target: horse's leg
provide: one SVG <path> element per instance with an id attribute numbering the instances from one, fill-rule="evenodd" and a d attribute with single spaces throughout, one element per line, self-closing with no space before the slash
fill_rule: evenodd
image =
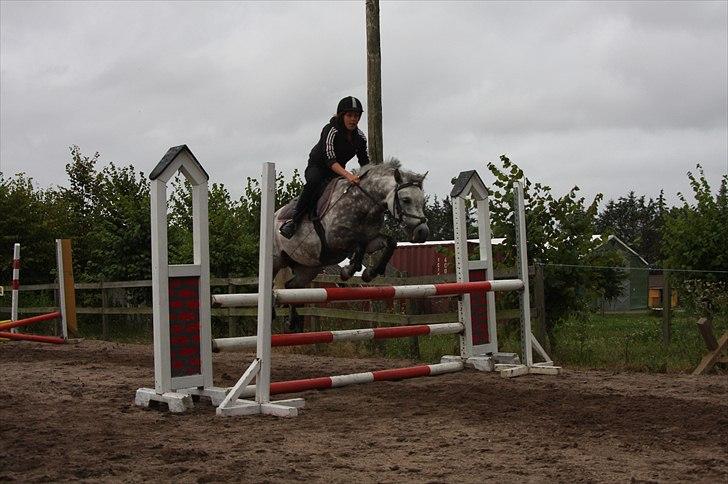
<path id="1" fill-rule="evenodd" d="M 381 256 L 369 267 L 362 273 L 362 280 L 365 282 L 369 282 L 377 276 L 385 273 L 386 266 L 395 250 L 397 246 L 397 243 L 395 239 L 389 236 L 381 234 L 379 236 L 371 241 L 367 247 L 367 252 L 370 253 L 380 250 L 382 251 Z"/>
<path id="2" fill-rule="evenodd" d="M 345 267 L 341 268 L 340 273 L 340 279 L 343 281 L 350 279 L 354 274 L 362 268 L 362 264 L 366 249 L 366 244 L 358 244 L 350 260 L 350 263 Z"/>
<path id="3" fill-rule="evenodd" d="M 294 276 L 285 283 L 285 288 L 301 288 L 306 286 L 319 274 L 322 269 L 321 267 L 308 267 L 299 265 L 291 266 Z M 291 304 L 289 307 L 290 314 L 288 320 L 287 328 L 286 332 L 299 333 L 303 331 L 304 318 L 297 313 L 296 308 L 304 305 L 302 304 Z"/>
<path id="4" fill-rule="evenodd" d="M 299 333 L 303 332 L 304 328 L 304 318 L 297 313 L 297 308 L 302 306 L 302 304 L 289 304 L 289 315 L 286 327 L 284 332 L 289 333 Z"/>
<path id="5" fill-rule="evenodd" d="M 284 269 L 289 269 L 283 256 L 274 254 L 273 257 L 273 268 L 272 272 L 273 276 L 273 289 L 277 288 L 282 287 L 281 276 L 285 277 L 286 274 L 280 272 Z M 272 301 L 272 319 L 274 322 L 277 316 L 276 312 L 275 301 Z"/>

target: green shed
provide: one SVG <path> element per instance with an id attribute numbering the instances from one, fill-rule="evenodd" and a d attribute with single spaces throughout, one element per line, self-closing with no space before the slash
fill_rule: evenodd
<path id="1" fill-rule="evenodd" d="M 625 267 L 628 271 L 628 277 L 624 280 L 622 293 L 616 298 L 610 301 L 604 300 L 600 301 L 600 306 L 603 310 L 610 311 L 625 311 L 643 309 L 648 308 L 649 284 L 649 271 L 647 270 L 649 263 L 634 250 L 620 239 L 613 235 L 608 235 L 600 247 L 610 248 L 618 251 L 624 256 L 625 262 Z M 598 235 L 594 235 L 595 239 L 604 239 L 604 236 Z"/>

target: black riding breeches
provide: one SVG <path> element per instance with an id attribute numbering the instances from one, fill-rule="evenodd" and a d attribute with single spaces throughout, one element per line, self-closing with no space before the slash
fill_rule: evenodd
<path id="1" fill-rule="evenodd" d="M 314 208 L 316 201 L 318 200 L 329 181 L 336 176 L 330 169 L 309 164 L 306 169 L 304 174 L 306 182 L 300 195 L 295 208 L 294 217 L 299 219 Z"/>

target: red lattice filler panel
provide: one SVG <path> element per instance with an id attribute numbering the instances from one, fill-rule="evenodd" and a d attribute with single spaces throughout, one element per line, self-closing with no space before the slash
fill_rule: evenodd
<path id="1" fill-rule="evenodd" d="M 199 293 L 199 277 L 169 277 L 169 313 L 170 337 L 171 376 L 176 377 L 196 375 L 201 374 L 200 331 Z"/>
<path id="2" fill-rule="evenodd" d="M 490 342 L 488 330 L 487 313 L 487 305 L 486 292 L 470 294 L 471 317 L 472 331 L 472 345 L 477 345 L 486 344 Z M 486 280 L 486 271 L 483 269 L 469 271 L 469 280 L 472 282 L 482 281 Z"/>

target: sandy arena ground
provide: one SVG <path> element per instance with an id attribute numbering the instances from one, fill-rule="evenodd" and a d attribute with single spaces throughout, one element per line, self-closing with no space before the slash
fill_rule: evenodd
<path id="1" fill-rule="evenodd" d="M 603 481 L 671 482 L 677 481 L 728 482 L 728 376 L 693 377 L 685 375 L 618 374 L 600 371 L 570 371 L 558 377 L 528 375 L 507 381 L 492 373 L 465 372 L 397 382 L 384 382 L 302 394 L 307 408 L 295 420 L 270 417 L 217 417 L 210 404 L 200 404 L 190 413 L 181 415 L 135 407 L 132 400 L 137 387 L 153 386 L 153 358 L 151 346 L 84 341 L 64 346 L 22 342 L 0 342 L 0 480 L 41 482 L 75 480 L 93 481 L 274 482 L 303 481 L 360 482 L 544 482 Z M 411 362 L 373 359 L 346 359 L 276 353 L 273 381 L 405 366 Z M 215 384 L 232 386 L 251 358 L 244 354 L 215 355 Z"/>

